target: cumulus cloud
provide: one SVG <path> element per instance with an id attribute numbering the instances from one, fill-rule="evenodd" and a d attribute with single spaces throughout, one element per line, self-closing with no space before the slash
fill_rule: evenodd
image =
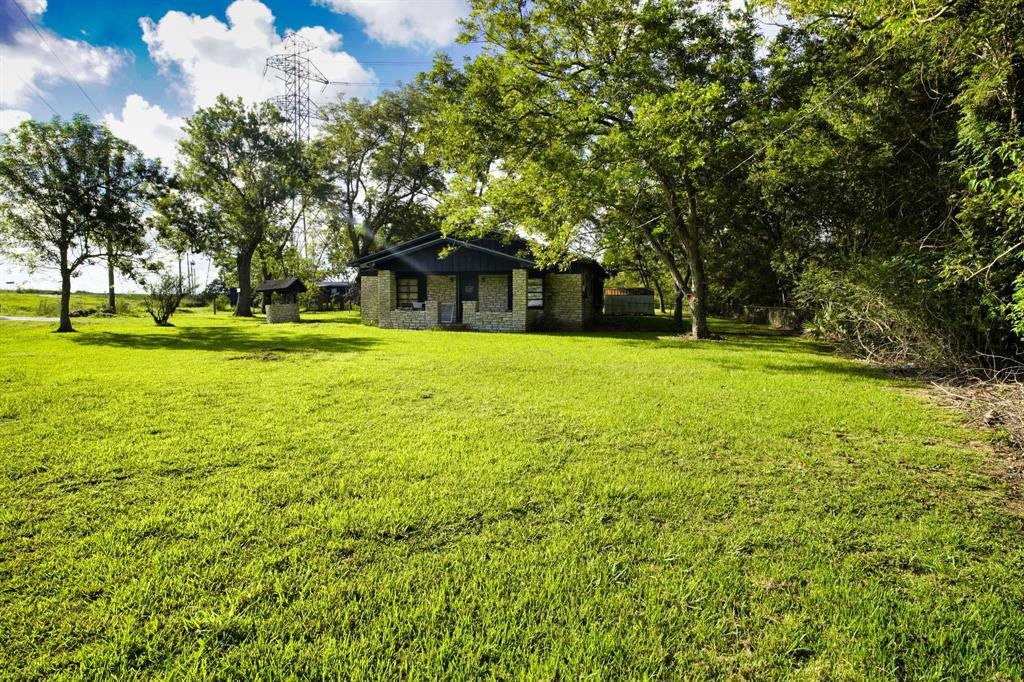
<path id="1" fill-rule="evenodd" d="M 28 14 L 36 16 L 41 15 L 47 10 L 47 0 L 11 0 L 19 3 L 25 10 Z"/>
<path id="2" fill-rule="evenodd" d="M 137 146 L 147 157 L 160 159 L 169 166 L 177 156 L 177 142 L 183 134 L 184 118 L 169 115 L 159 106 L 151 104 L 137 93 L 127 96 L 120 115 L 108 114 L 102 120 L 113 133 Z"/>
<path id="3" fill-rule="evenodd" d="M 284 91 L 282 83 L 270 73 L 263 75 L 265 59 L 280 49 L 282 40 L 275 27 L 275 18 L 269 8 L 257 0 L 235 0 L 226 10 L 226 22 L 214 16 L 203 17 L 172 10 L 157 21 L 145 17 L 140 20 L 144 40 L 154 61 L 167 73 L 180 79 L 179 87 L 192 106 L 209 106 L 219 93 L 253 102 Z M 310 55 L 329 80 L 374 84 L 376 78 L 352 56 L 340 50 L 342 35 L 321 27 L 306 27 L 296 31 L 319 48 Z M 368 93 L 372 86 L 332 86 L 331 91 L 345 89 L 352 94 Z"/>
<path id="4" fill-rule="evenodd" d="M 432 2 L 401 1 L 387 2 L 377 2 L 373 0 L 318 0 L 319 4 L 326 6 L 336 12 L 353 15 L 365 23 L 365 32 L 375 40 L 384 44 L 394 45 L 435 47 L 452 43 L 458 35 L 458 20 L 467 14 L 467 6 L 464 0 L 436 0 Z"/>
<path id="5" fill-rule="evenodd" d="M 0 111 L 0 133 L 4 132 L 16 126 L 23 121 L 33 118 L 30 113 L 26 111 L 14 109 L 4 109 Z"/>
<path id="6" fill-rule="evenodd" d="M 43 42 L 30 26 L 16 31 L 0 48 L 0 100 L 9 105 L 25 104 L 33 97 L 36 90 L 42 90 L 48 85 L 70 80 L 69 72 L 82 84 L 104 84 L 110 81 L 111 75 L 125 62 L 125 53 L 112 48 L 94 46 L 86 42 L 63 38 L 45 29 L 40 29 L 47 39 Z M 51 47 L 60 58 L 58 61 L 50 51 Z M 45 2 L 37 4 L 45 8 Z"/>

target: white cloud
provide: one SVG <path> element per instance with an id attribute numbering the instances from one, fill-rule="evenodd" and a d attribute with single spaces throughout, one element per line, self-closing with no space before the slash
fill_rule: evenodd
<path id="1" fill-rule="evenodd" d="M 107 114 L 102 120 L 113 133 L 135 145 L 148 157 L 161 159 L 169 167 L 177 156 L 177 142 L 183 135 L 184 118 L 168 115 L 161 107 L 151 104 L 140 95 L 132 94 L 126 98 L 120 117 L 115 114 Z"/>
<path id="2" fill-rule="evenodd" d="M 0 51 L 0 100 L 10 105 L 24 104 L 35 97 L 35 90 L 41 90 L 47 85 L 71 80 L 70 74 L 82 84 L 103 84 L 108 82 L 114 71 L 124 63 L 126 54 L 112 48 L 94 46 L 86 42 L 63 38 L 45 29 L 40 29 L 47 40 L 42 40 L 31 27 L 17 31 Z M 37 2 L 35 6 L 45 9 L 45 2 Z M 50 51 L 51 47 L 60 58 L 59 61 Z M 88 103 L 83 102 L 80 108 L 84 111 Z"/>
<path id="3" fill-rule="evenodd" d="M 42 15 L 47 10 L 47 0 L 12 0 L 18 2 L 25 11 L 30 15 L 35 16 Z"/>
<path id="4" fill-rule="evenodd" d="M 21 122 L 32 118 L 31 114 L 27 111 L 11 109 L 0 110 L 0 132 L 5 132 L 21 123 Z"/>
<path id="5" fill-rule="evenodd" d="M 436 47 L 453 43 L 458 34 L 458 20 L 467 14 L 467 6 L 464 0 L 436 0 L 429 2 L 418 2 L 414 0 L 377 1 L 373 0 L 318 0 L 319 4 L 325 5 L 336 12 L 356 16 L 365 23 L 367 35 L 384 44 L 411 46 L 415 45 Z"/>
<path id="6" fill-rule="evenodd" d="M 283 84 L 271 73 L 263 74 L 266 58 L 279 50 L 282 40 L 275 27 L 275 19 L 269 8 L 257 0 L 236 0 L 226 10 L 227 23 L 214 16 L 202 17 L 171 10 L 156 22 L 146 16 L 140 20 L 144 39 L 154 60 L 165 72 L 182 77 L 180 88 L 192 106 L 210 106 L 220 93 L 252 102 L 283 92 Z M 342 35 L 321 27 L 306 27 L 296 31 L 320 48 L 310 55 L 329 80 L 375 84 L 376 78 L 352 56 L 340 50 Z M 368 93 L 372 86 L 332 87 L 332 91 L 344 89 L 352 94 Z M 319 91 L 314 89 L 314 94 L 321 98 Z"/>

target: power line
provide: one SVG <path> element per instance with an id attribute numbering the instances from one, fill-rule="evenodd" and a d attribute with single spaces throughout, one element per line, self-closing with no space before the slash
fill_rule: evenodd
<path id="1" fill-rule="evenodd" d="M 101 117 L 103 115 L 99 108 L 85 90 L 66 64 L 53 48 L 49 41 L 30 16 L 17 0 L 12 0 L 13 4 L 17 7 L 39 37 L 45 44 L 50 52 L 62 66 L 69 77 L 75 84 L 79 90 Z"/>
<path id="2" fill-rule="evenodd" d="M 33 92 L 32 94 L 44 104 L 48 108 L 53 112 L 55 116 L 60 117 L 59 113 L 43 96 L 36 86 L 29 81 L 22 78 L 23 83 L 31 88 Z"/>

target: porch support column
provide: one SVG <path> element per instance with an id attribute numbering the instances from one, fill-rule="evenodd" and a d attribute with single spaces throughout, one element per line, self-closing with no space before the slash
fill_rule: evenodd
<path id="1" fill-rule="evenodd" d="M 397 308 L 397 285 L 395 272 L 391 270 L 380 270 L 377 277 L 378 283 L 378 306 L 379 326 L 384 327 L 391 327 L 391 312 Z"/>
<path id="2" fill-rule="evenodd" d="M 512 317 L 514 326 L 519 330 L 526 331 L 527 327 L 527 300 L 528 270 L 524 269 L 514 269 L 512 273 Z"/>

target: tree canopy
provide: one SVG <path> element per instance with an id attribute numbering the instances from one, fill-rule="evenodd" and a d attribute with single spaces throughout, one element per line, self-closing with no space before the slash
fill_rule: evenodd
<path id="1" fill-rule="evenodd" d="M 160 163 L 147 159 L 134 147 L 80 115 L 68 121 L 56 118 L 48 122 L 26 120 L 0 139 L 0 247 L 5 255 L 19 259 L 32 267 L 39 265 L 58 268 L 61 278 L 60 332 L 72 332 L 69 307 L 72 278 L 86 265 L 101 259 L 114 259 L 125 268 L 147 249 L 143 212 L 164 181 Z"/>

